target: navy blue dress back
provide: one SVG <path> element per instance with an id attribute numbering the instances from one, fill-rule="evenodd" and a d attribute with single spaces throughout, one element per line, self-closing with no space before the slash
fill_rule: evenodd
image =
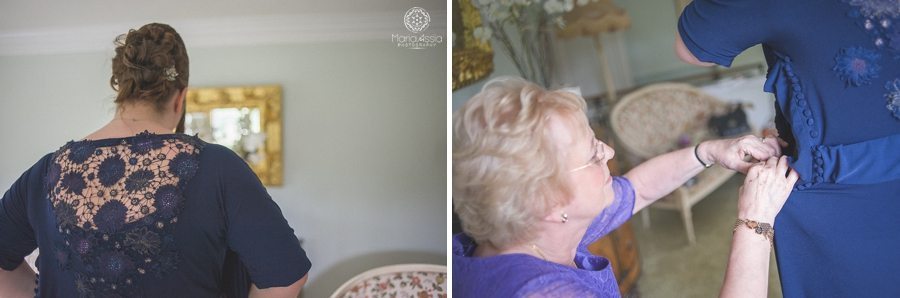
<path id="1" fill-rule="evenodd" d="M 142 133 L 134 137 L 91 141 L 70 142 L 55 152 L 47 155 L 25 173 L 6 193 L 0 203 L 0 267 L 7 270 L 15 269 L 35 248 L 39 249 L 35 292 L 38 297 L 246 297 L 252 282 L 260 288 L 291 285 L 309 271 L 310 263 L 297 238 L 281 212 L 247 164 L 229 149 L 181 134 L 165 135 Z"/>
<path id="2" fill-rule="evenodd" d="M 769 67 L 765 91 L 774 93 L 776 100 L 776 125 L 782 137 L 788 140 L 791 165 L 799 173 L 801 178 L 775 222 L 775 248 L 784 297 L 900 297 L 900 234 L 900 217 L 894 216 L 900 209 L 900 56 L 900 0 L 695 0 L 684 10 L 678 24 L 678 31 L 686 46 L 699 60 L 729 66 L 736 55 L 754 45 L 762 45 Z"/>

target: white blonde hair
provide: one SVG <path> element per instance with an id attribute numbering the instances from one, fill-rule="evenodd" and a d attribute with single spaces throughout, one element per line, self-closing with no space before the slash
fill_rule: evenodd
<path id="1" fill-rule="evenodd" d="M 533 83 L 515 77 L 500 77 L 490 81 L 458 111 L 453 114 L 452 185 L 454 210 L 461 220 L 463 231 L 478 243 L 489 243 L 497 247 L 504 247 L 521 243 L 535 237 L 534 223 L 544 217 L 552 208 L 566 204 L 572 199 L 562 153 L 549 131 L 550 116 L 555 115 L 569 116 L 584 112 L 586 105 L 584 98 L 567 91 L 549 91 Z"/>

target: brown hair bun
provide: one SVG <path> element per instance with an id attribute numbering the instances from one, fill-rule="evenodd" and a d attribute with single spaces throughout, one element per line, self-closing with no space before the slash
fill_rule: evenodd
<path id="1" fill-rule="evenodd" d="M 115 39 L 115 56 L 112 60 L 112 75 L 110 81 L 111 88 L 119 92 L 114 102 L 120 105 L 127 102 L 140 101 L 146 101 L 155 104 L 158 110 L 162 110 L 167 100 L 176 92 L 188 86 L 189 73 L 189 60 L 183 40 L 177 32 L 169 25 L 157 23 L 149 23 L 136 30 L 132 29 L 126 34 L 122 34 Z"/>

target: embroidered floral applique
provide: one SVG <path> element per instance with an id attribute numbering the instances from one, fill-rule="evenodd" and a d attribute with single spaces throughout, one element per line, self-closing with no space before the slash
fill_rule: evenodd
<path id="1" fill-rule="evenodd" d="M 896 56 L 900 57 L 900 29 L 896 24 L 900 19 L 900 1 L 894 0 L 845 0 L 852 8 L 849 13 L 849 17 L 861 19 L 857 22 L 864 28 L 866 33 L 871 36 L 871 44 L 877 48 L 887 50 L 891 52 Z"/>
<path id="2" fill-rule="evenodd" d="M 123 139 L 120 143 L 103 146 L 91 141 L 70 142 L 55 154 L 46 179 L 61 241 L 55 248 L 55 257 L 62 269 L 74 271 L 77 297 L 112 296 L 133 297 L 132 286 L 140 275 L 151 274 L 160 276 L 175 269 L 179 258 L 174 237 L 172 233 L 183 201 L 182 189 L 199 169 L 199 157 L 203 144 L 199 139 L 182 135 L 160 136 L 145 132 L 131 138 Z"/>
<path id="3" fill-rule="evenodd" d="M 895 18 L 900 16 L 900 4 L 895 0 L 849 0 L 848 2 L 850 5 L 858 8 L 860 13 L 868 18 L 876 19 L 885 18 Z"/>
<path id="4" fill-rule="evenodd" d="M 860 47 L 842 48 L 835 58 L 835 64 L 832 70 L 835 71 L 839 78 L 845 82 L 847 86 L 859 86 L 869 84 L 871 80 L 878 77 L 878 73 L 881 67 L 878 63 L 881 56 L 875 51 Z"/>
<path id="5" fill-rule="evenodd" d="M 895 80 L 889 81 L 885 84 L 885 87 L 888 91 L 885 96 L 887 103 L 886 108 L 891 111 L 893 116 L 898 120 L 900 120 L 900 78 L 896 78 Z"/>

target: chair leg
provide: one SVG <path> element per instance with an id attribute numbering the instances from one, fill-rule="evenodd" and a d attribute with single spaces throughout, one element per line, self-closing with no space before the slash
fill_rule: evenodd
<path id="1" fill-rule="evenodd" d="M 641 214 L 642 222 L 645 228 L 650 228 L 650 224 L 649 207 L 649 205 L 639 212 L 641 212 Z"/>
<path id="2" fill-rule="evenodd" d="M 694 245 L 696 241 L 692 219 L 691 206 L 683 203 L 681 212 L 685 227 L 688 240 L 690 245 Z"/>

